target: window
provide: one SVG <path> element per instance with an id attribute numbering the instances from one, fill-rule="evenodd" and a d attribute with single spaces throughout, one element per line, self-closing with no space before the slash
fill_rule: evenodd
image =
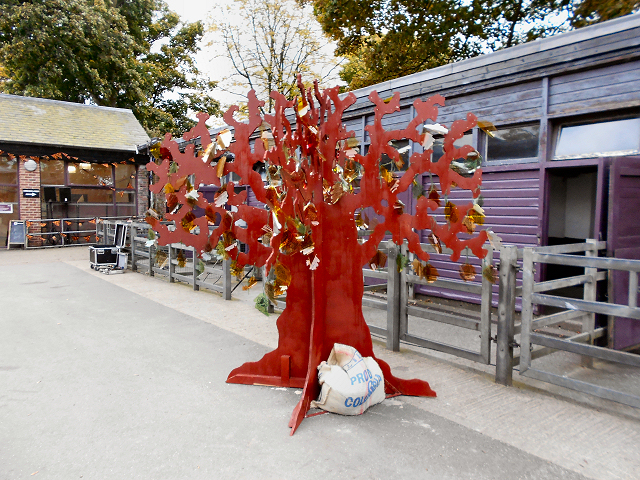
<path id="1" fill-rule="evenodd" d="M 634 154 L 640 152 L 640 118 L 624 119 L 577 125 L 569 125 L 561 126 L 556 145 L 553 159 L 583 158 L 598 157 L 609 155 Z"/>
<path id="2" fill-rule="evenodd" d="M 41 176 L 41 185 L 65 185 L 65 164 L 64 160 L 55 160 L 44 160 L 40 162 Z"/>
<path id="3" fill-rule="evenodd" d="M 0 246 L 5 246 L 7 241 L 8 227 L 11 220 L 15 220 L 19 218 L 18 194 L 18 158 L 5 155 L 0 155 L 0 203 L 4 204 L 2 211 L 0 211 Z"/>
<path id="4" fill-rule="evenodd" d="M 136 215 L 136 165 L 129 163 L 97 163 L 82 161 L 52 160 L 41 160 L 41 205 L 43 218 L 88 218 L 96 216 L 110 217 Z"/>
<path id="5" fill-rule="evenodd" d="M 386 154 L 382 154 L 379 165 L 392 172 L 395 171 L 407 171 L 409 164 L 409 159 L 411 151 L 409 140 L 404 140 L 395 140 L 390 142 L 390 145 L 396 149 L 400 155 L 400 162 L 397 163 Z"/>
<path id="6" fill-rule="evenodd" d="M 444 136 L 438 135 L 434 135 L 434 141 L 432 147 L 433 153 L 432 158 L 432 162 L 437 162 L 444 154 Z M 467 131 L 463 136 L 463 137 L 453 142 L 454 147 L 459 148 L 466 145 L 470 145 L 473 146 L 473 136 L 472 131 Z"/>
<path id="7" fill-rule="evenodd" d="M 539 124 L 534 125 L 515 126 L 498 129 L 492 132 L 493 136 L 487 134 L 487 162 L 494 162 L 524 159 L 537 159 L 538 155 L 539 133 Z"/>

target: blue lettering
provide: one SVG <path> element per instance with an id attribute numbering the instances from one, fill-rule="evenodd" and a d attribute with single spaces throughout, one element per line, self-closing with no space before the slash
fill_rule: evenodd
<path id="1" fill-rule="evenodd" d="M 364 398 L 360 397 L 353 402 L 353 406 L 356 407 L 361 405 L 363 401 L 363 399 Z"/>
<path id="2" fill-rule="evenodd" d="M 363 375 L 362 373 L 358 373 L 356 376 L 358 379 L 358 383 L 364 383 L 365 381 L 364 377 L 363 379 Z"/>
<path id="3" fill-rule="evenodd" d="M 355 376 L 350 378 L 351 384 L 351 385 L 355 385 L 354 384 L 357 379 Z"/>
<path id="4" fill-rule="evenodd" d="M 348 397 L 345 401 L 345 406 L 347 407 L 351 407 L 353 402 L 353 398 L 352 397 Z"/>

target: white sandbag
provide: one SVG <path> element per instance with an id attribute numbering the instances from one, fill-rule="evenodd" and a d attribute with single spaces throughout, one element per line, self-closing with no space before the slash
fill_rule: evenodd
<path id="1" fill-rule="evenodd" d="M 321 391 L 318 400 L 311 402 L 311 407 L 345 415 L 360 415 L 369 407 L 383 401 L 385 397 L 383 373 L 375 360 L 370 357 L 363 358 L 355 348 L 346 345 L 335 343 L 327 362 L 323 361 L 318 367 L 318 375 Z"/>

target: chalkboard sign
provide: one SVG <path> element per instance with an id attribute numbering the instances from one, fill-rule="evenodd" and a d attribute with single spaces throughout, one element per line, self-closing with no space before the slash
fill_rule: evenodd
<path id="1" fill-rule="evenodd" d="M 9 225 L 8 246 L 9 247 L 14 244 L 20 244 L 26 247 L 26 222 L 19 220 L 11 220 Z"/>

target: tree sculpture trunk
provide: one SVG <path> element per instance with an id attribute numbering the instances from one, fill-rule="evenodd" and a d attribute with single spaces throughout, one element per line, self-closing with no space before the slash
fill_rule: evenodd
<path id="1" fill-rule="evenodd" d="M 291 283 L 287 291 L 287 304 L 277 323 L 279 335 L 279 344 L 277 349 L 267 354 L 257 362 L 246 363 L 231 372 L 227 381 L 231 383 L 254 384 L 304 388 L 302 396 L 292 415 L 290 425 L 293 434 L 304 418 L 311 402 L 318 396 L 317 366 L 328 357 L 335 342 L 352 346 L 360 352 L 362 356 L 375 358 L 384 374 L 386 394 L 395 393 L 416 396 L 437 396 L 426 381 L 416 379 L 410 380 L 400 379 L 392 375 L 389 365 L 375 356 L 370 332 L 362 312 L 363 282 L 362 267 L 366 262 L 353 219 L 354 212 L 349 210 L 347 201 L 333 205 L 324 204 L 321 215 L 321 241 L 316 240 L 316 244 L 321 246 L 319 267 L 311 272 L 300 253 L 290 257 L 289 267 L 292 275 Z"/>

